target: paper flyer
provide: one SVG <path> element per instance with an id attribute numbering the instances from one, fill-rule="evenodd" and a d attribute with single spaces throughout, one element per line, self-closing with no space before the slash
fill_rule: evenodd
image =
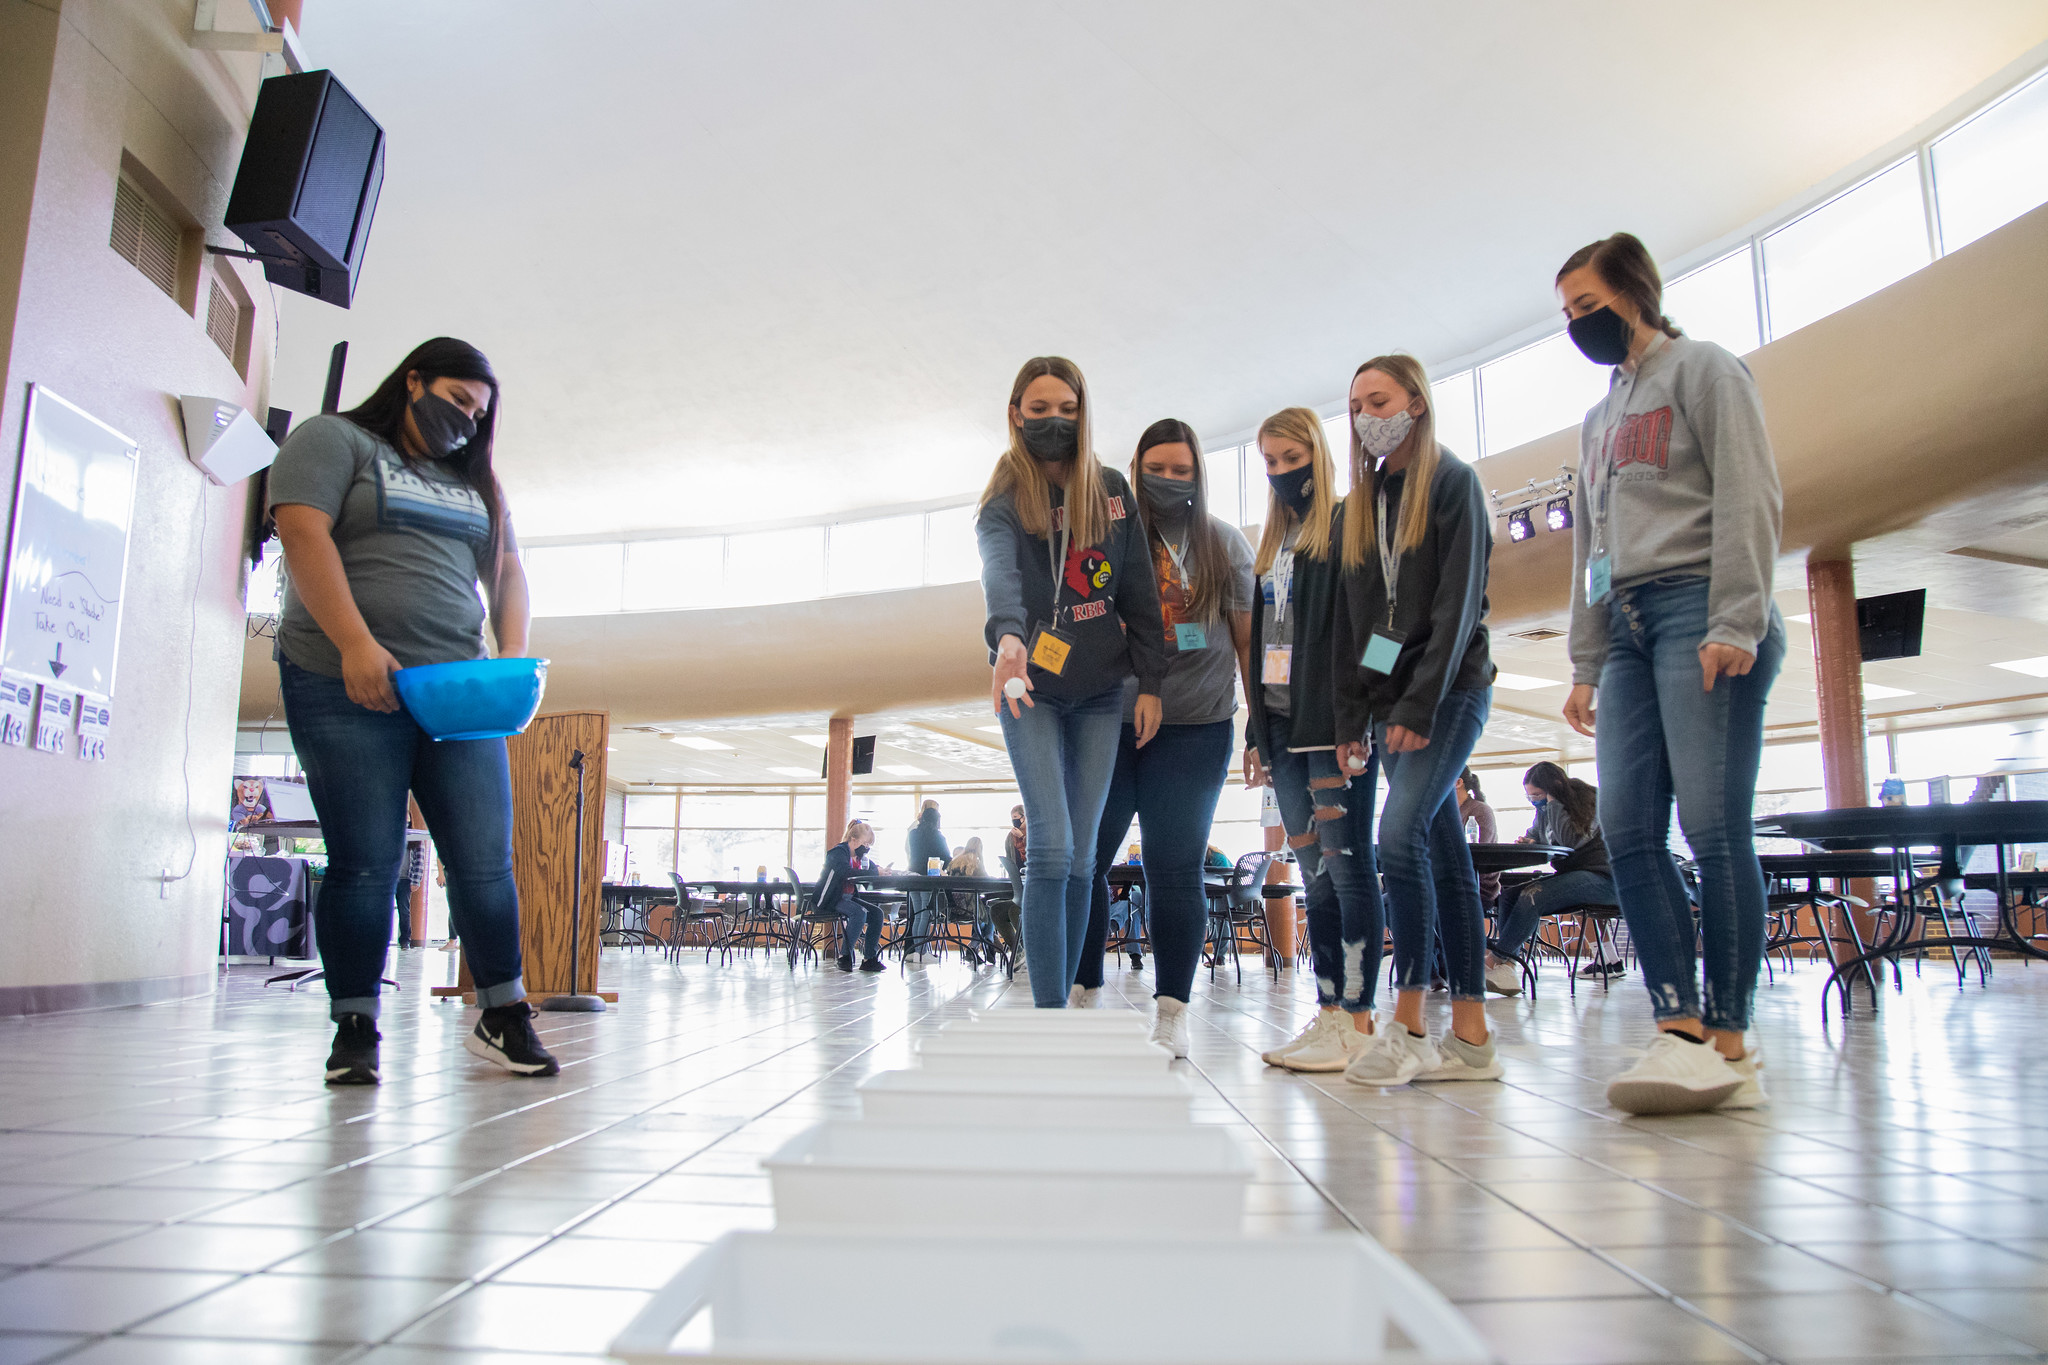
<path id="1" fill-rule="evenodd" d="M 10 672 L 0 672 L 0 745 L 25 746 L 34 719 L 36 683 L 25 676 Z"/>
<path id="2" fill-rule="evenodd" d="M 72 692 L 54 688 L 46 684 L 40 688 L 34 731 L 34 746 L 37 750 L 62 755 L 69 749 L 78 697 Z"/>
<path id="3" fill-rule="evenodd" d="M 103 698 L 83 694 L 78 698 L 77 715 L 76 756 L 82 761 L 104 761 L 111 714 L 110 703 Z"/>

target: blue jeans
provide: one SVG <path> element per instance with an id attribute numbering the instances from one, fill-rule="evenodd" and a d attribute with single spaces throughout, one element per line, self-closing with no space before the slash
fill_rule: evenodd
<path id="1" fill-rule="evenodd" d="M 1094 844 L 1116 756 L 1123 690 L 1120 683 L 1092 697 L 1076 700 L 1038 696 L 1014 718 L 1005 703 L 997 713 L 1027 816 L 1022 926 L 1034 1004 L 1041 1008 L 1064 1008 L 1079 964 L 1094 880 Z"/>
<path id="2" fill-rule="evenodd" d="M 1370 1014 L 1373 1006 L 1386 929 L 1372 831 L 1372 812 L 1378 777 L 1376 756 L 1360 774 L 1346 776 L 1331 749 L 1290 753 L 1291 717 L 1268 713 L 1267 734 L 1271 752 L 1259 755 L 1269 771 L 1288 840 L 1301 872 L 1307 909 L 1307 926 L 1320 1006 Z"/>
<path id="3" fill-rule="evenodd" d="M 1145 748 L 1137 748 L 1135 727 L 1124 724 L 1095 846 L 1095 874 L 1088 925 L 1076 980 L 1086 988 L 1102 985 L 1105 946 L 1112 917 L 1106 869 L 1127 836 L 1134 815 L 1139 819 L 1144 880 L 1142 912 L 1135 888 L 1123 911 L 1127 927 L 1140 917 L 1149 918 L 1154 948 L 1155 995 L 1188 1001 L 1205 933 L 1207 902 L 1202 867 L 1217 803 L 1227 775 L 1235 731 L 1231 720 L 1196 725 L 1163 724 Z"/>
<path id="4" fill-rule="evenodd" d="M 380 982 L 393 927 L 394 887 L 403 861 L 408 789 L 417 801 L 446 872 L 451 932 L 461 940 L 480 1006 L 495 1008 L 524 998 L 518 900 L 511 860 L 512 808 L 506 749 L 503 739 L 435 742 L 402 710 L 382 714 L 349 701 L 342 682 L 280 660 L 280 685 L 288 727 L 320 823 L 329 861 L 316 915 L 316 935 L 334 1019 L 345 1013 L 378 1015 Z"/>
<path id="5" fill-rule="evenodd" d="M 1706 634 L 1709 582 L 1704 577 L 1667 578 L 1616 591 L 1610 607 L 1608 651 L 1598 689 L 1596 748 L 1601 779 L 1599 809 L 1619 899 L 1659 1020 L 1699 1018 L 1710 1029 L 1745 1032 L 1762 958 L 1766 916 L 1766 885 L 1754 847 L 1752 819 L 1767 696 L 1784 660 L 1783 623 L 1774 607 L 1754 665 L 1746 676 L 1719 678 L 1711 692 L 1704 690 L 1698 650 Z M 1700 872 L 1699 929 L 1667 845 L 1674 796 L 1684 836 Z M 1703 960 L 1704 992 L 1695 963 L 1696 945 Z"/>
<path id="6" fill-rule="evenodd" d="M 1484 995 L 1484 926 L 1477 879 L 1453 792 L 1490 713 L 1490 688 L 1447 691 L 1433 718 L 1429 745 L 1415 752 L 1387 752 L 1384 723 L 1374 726 L 1374 745 L 1388 776 L 1389 792 L 1379 827 L 1379 855 L 1391 908 L 1397 990 L 1407 992 L 1427 989 L 1436 935 L 1441 934 L 1448 987 L 1454 1000 L 1481 1000 Z"/>
<path id="7" fill-rule="evenodd" d="M 1591 871 L 1572 871 L 1540 878 L 1506 889 L 1501 904 L 1501 921 L 1494 948 L 1503 957 L 1516 957 L 1544 916 L 1582 905 L 1617 905 L 1615 884 L 1608 874 Z"/>
<path id="8" fill-rule="evenodd" d="M 852 956 L 856 940 L 865 928 L 864 959 L 873 959 L 879 957 L 879 942 L 884 916 L 883 906 L 849 894 L 843 896 L 837 908 L 843 917 L 839 939 L 838 955 L 843 958 Z"/>

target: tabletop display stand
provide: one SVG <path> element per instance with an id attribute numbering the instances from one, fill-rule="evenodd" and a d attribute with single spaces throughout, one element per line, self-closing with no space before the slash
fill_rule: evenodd
<path id="1" fill-rule="evenodd" d="M 599 791 L 605 790 L 608 712 L 561 712 L 537 717 L 522 734 L 507 740 L 513 802 L 513 869 L 519 897 L 524 979 L 530 997 L 538 998 L 571 992 L 579 984 L 597 982 L 599 935 L 575 935 L 578 902 L 599 904 L 602 869 L 601 827 L 586 824 L 579 833 L 577 794 L 584 781 Z M 436 996 L 460 996 L 473 1003 L 475 990 L 464 953 L 457 985 L 432 988 Z M 584 769 L 573 768 L 570 761 L 578 749 L 586 755 Z M 617 1003 L 617 991 L 594 991 L 606 1002 Z"/>

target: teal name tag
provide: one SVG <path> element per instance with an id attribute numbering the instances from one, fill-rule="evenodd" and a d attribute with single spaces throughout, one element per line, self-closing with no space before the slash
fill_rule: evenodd
<path id="1" fill-rule="evenodd" d="M 1390 674 L 1398 661 L 1403 641 L 1401 637 L 1387 633 L 1375 633 L 1370 639 L 1361 659 L 1361 664 L 1367 671 L 1382 674 Z"/>
<path id="2" fill-rule="evenodd" d="M 1196 624 L 1178 624 L 1174 626 L 1176 649 L 1183 652 L 1206 649 L 1206 632 L 1203 626 Z"/>
<path id="3" fill-rule="evenodd" d="M 1610 595 L 1612 590 L 1612 555 L 1602 555 L 1589 561 L 1586 568 L 1586 598 L 1588 605 L 1598 605 Z"/>

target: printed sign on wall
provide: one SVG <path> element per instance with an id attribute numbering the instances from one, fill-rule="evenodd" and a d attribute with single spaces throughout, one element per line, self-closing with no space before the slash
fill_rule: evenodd
<path id="1" fill-rule="evenodd" d="M 106 744 L 110 725 L 111 707 L 103 699 L 83 695 L 78 699 L 77 716 L 76 756 L 83 761 L 103 761 L 106 756 Z"/>
<path id="2" fill-rule="evenodd" d="M 32 679 L 10 673 L 0 673 L 0 745 L 25 746 L 34 717 L 36 685 Z"/>
<path id="3" fill-rule="evenodd" d="M 41 688 L 36 716 L 34 746 L 37 750 L 62 755 L 69 749 L 78 697 L 73 693 L 46 685 Z"/>
<path id="4" fill-rule="evenodd" d="M 115 670 L 138 455 L 137 444 L 43 387 L 31 384 L 11 529 L 3 603 L 0 607 L 0 667 L 43 683 L 108 698 L 115 695 Z"/>

